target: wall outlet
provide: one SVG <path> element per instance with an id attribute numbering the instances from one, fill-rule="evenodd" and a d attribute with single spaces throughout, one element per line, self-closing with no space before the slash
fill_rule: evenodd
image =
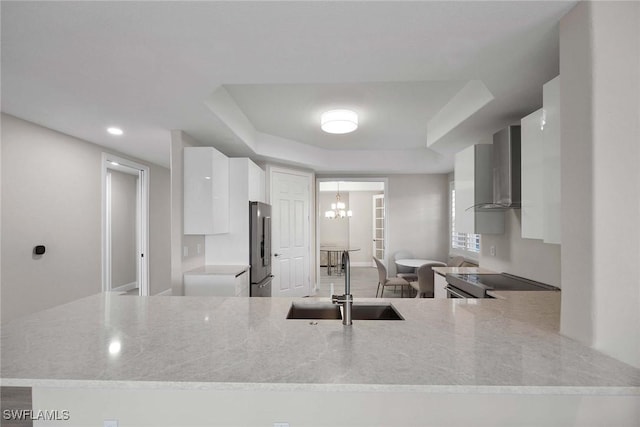
<path id="1" fill-rule="evenodd" d="M 189 253 L 188 246 L 184 246 L 183 249 L 183 257 L 185 258 L 189 256 Z"/>
<path id="2" fill-rule="evenodd" d="M 289 427 L 289 423 L 277 422 L 276 421 L 273 425 L 273 427 Z"/>
<path id="3" fill-rule="evenodd" d="M 490 255 L 492 256 L 496 256 L 496 247 L 494 246 L 490 246 Z"/>
<path id="4" fill-rule="evenodd" d="M 104 420 L 103 425 L 103 427 L 118 427 L 118 420 Z"/>

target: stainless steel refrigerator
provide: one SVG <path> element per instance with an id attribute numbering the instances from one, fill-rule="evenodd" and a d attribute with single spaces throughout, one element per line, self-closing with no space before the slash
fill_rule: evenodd
<path id="1" fill-rule="evenodd" d="M 271 297 L 271 282 L 273 277 L 271 274 L 271 206 L 267 204 L 259 202 L 249 202 L 250 218 L 250 297 Z"/>

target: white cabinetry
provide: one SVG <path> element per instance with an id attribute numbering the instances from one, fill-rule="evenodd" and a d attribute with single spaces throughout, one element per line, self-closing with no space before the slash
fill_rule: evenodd
<path id="1" fill-rule="evenodd" d="M 184 147 L 184 234 L 207 235 L 225 233 L 229 232 L 229 159 L 224 155 L 211 147 Z"/>
<path id="2" fill-rule="evenodd" d="M 492 144 L 478 144 L 461 151 L 455 155 L 455 232 L 481 234 L 500 234 L 504 232 L 504 213 L 500 211 L 485 211 L 471 207 L 481 203 L 491 203 L 493 198 L 493 173 Z"/>
<path id="3" fill-rule="evenodd" d="M 249 275 L 248 266 L 240 266 L 208 265 L 184 273 L 184 278 L 185 296 L 218 296 L 249 297 Z"/>
<path id="4" fill-rule="evenodd" d="M 547 243 L 560 243 L 560 195 L 560 90 L 560 76 L 544 85 L 543 90 L 543 108 L 522 119 L 521 123 L 522 133 L 522 238 L 540 239 Z"/>
<path id="5" fill-rule="evenodd" d="M 265 202 L 265 172 L 248 158 L 229 158 L 230 193 L 229 198 L 229 233 L 205 236 L 205 263 L 210 264 L 240 264 L 249 263 L 249 201 Z"/>
<path id="6" fill-rule="evenodd" d="M 447 294 L 445 288 L 447 284 L 445 277 L 439 274 L 434 271 L 434 299 L 447 299 Z"/>

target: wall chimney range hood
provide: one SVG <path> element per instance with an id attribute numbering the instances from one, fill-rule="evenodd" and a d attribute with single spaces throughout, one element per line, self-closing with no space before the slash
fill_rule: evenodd
<path id="1" fill-rule="evenodd" d="M 493 135 L 493 200 L 477 204 L 472 207 L 478 210 L 494 210 L 517 209 L 521 208 L 521 131 L 519 125 L 514 125 L 503 129 Z"/>

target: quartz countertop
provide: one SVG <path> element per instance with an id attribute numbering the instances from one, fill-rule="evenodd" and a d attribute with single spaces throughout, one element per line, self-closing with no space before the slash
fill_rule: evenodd
<path id="1" fill-rule="evenodd" d="M 205 265 L 188 271 L 183 274 L 185 275 L 237 275 L 249 269 L 249 265 Z"/>
<path id="2" fill-rule="evenodd" d="M 444 266 L 440 267 L 432 267 L 433 271 L 442 276 L 444 276 L 448 273 L 457 274 L 497 274 L 496 272 L 484 268 L 478 267 L 449 267 Z"/>
<path id="3" fill-rule="evenodd" d="M 359 302 L 378 303 L 391 302 L 404 317 L 405 321 L 354 321 L 351 327 L 344 327 L 339 320 L 285 320 L 291 301 L 308 304 L 328 299 L 292 298 L 189 297 L 96 295 L 11 321 L 1 327 L 2 360 L 0 373 L 3 386 L 60 386 L 144 388 L 248 389 L 357 390 L 416 390 L 453 393 L 480 392 L 640 395 L 640 370 L 605 355 L 559 334 L 560 292 L 502 292 L 503 299 L 387 299 L 355 299 Z"/>

